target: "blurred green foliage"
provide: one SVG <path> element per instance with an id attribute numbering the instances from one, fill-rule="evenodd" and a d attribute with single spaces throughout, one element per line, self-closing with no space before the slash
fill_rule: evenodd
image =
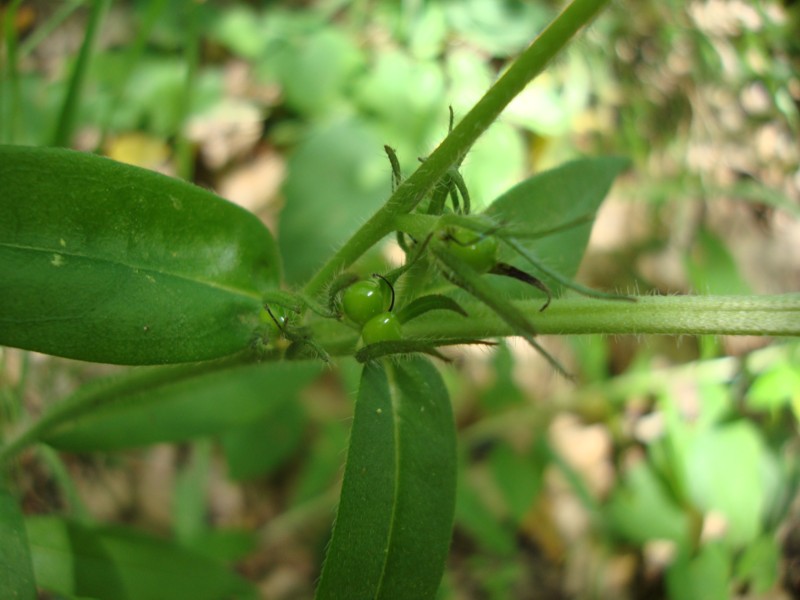
<path id="1" fill-rule="evenodd" d="M 628 574 L 624 593 L 598 577 L 617 556 L 634 555 L 636 572 L 657 572 L 650 598 L 728 598 L 736 589 L 762 593 L 775 588 L 782 556 L 776 532 L 786 525 L 799 480 L 796 426 L 800 411 L 800 348 L 795 342 L 758 351 L 748 358 L 723 357 L 724 344 L 714 342 L 689 371 L 671 363 L 655 372 L 652 365 L 696 359 L 702 351 L 691 341 L 669 347 L 594 338 L 569 341 L 584 386 L 567 393 L 544 381 L 537 393 L 519 385 L 515 354 L 503 344 L 488 359 L 469 357 L 466 364 L 491 371 L 490 383 L 450 375 L 463 441 L 451 566 L 441 597 L 461 591 L 488 598 L 531 597 L 530 584 L 546 591 L 553 571 L 581 595 L 635 597 L 638 578 Z M 559 3 L 514 0 L 250 2 L 114 2 L 88 69 L 73 142 L 97 150 L 108 139 L 136 130 L 176 147 L 191 120 L 235 98 L 260 116 L 258 146 L 275 150 L 286 162 L 278 235 L 289 285 L 300 283 L 387 198 L 390 171 L 380 146 L 395 147 L 406 173 L 445 135 L 449 104 L 458 118 L 479 98 L 508 61 L 551 19 Z M 643 290 L 676 291 L 663 258 L 678 253 L 678 291 L 738 293 L 797 290 L 797 258 L 777 244 L 773 263 L 743 251 L 775 234 L 781 218 L 799 215 L 797 139 L 800 135 L 797 17 L 776 3 L 650 1 L 616 4 L 510 107 L 467 156 L 462 172 L 478 209 L 529 173 L 589 152 L 632 156 L 638 166 L 619 194 L 639 209 L 608 250 L 590 250 L 586 278 L 606 289 L 625 289 L 633 279 Z M 292 470 L 284 509 L 302 512 L 335 483 L 346 438 L 347 405 L 338 413 L 286 403 L 221 437 L 230 477 L 246 480 Z M 53 17 L 44 3 L 31 3 L 35 24 L 14 23 L 23 50 L 16 64 L 9 61 L 12 37 L 6 33 L 0 97 L 0 141 L 40 145 L 50 142 L 85 15 L 80 11 L 32 48 L 24 44 Z M 588 474 L 561 457 L 550 435 L 555 417 L 572 414 L 585 426 L 598 425 L 609 437 L 610 484 L 599 491 L 588 486 Z M 182 103 L 188 77 L 186 11 L 195 11 L 202 54 L 188 109 Z M 557 477 L 577 501 L 573 537 L 558 532 L 552 478 Z M 220 547 L 218 558 L 239 557 L 251 547 L 249 537 L 211 541 L 209 530 L 187 541 L 193 551 Z M 89 535 L 77 524 L 52 518 L 30 522 L 29 535 Z M 138 553 L 149 544 L 120 531 L 100 532 L 122 553 Z M 235 165 L 209 166 L 197 155 L 205 183 L 215 184 Z M 159 556 L 207 563 L 166 543 L 156 548 Z M 231 86 L 231 70 L 245 64 L 246 85 Z M 183 500 L 202 499 L 203 471 Z M 340 386 L 347 387 L 353 366 L 343 365 Z M 233 577 L 226 590 L 248 587 Z M 575 576 L 582 559 L 593 565 Z M 667 558 L 653 558 L 664 547 Z"/>

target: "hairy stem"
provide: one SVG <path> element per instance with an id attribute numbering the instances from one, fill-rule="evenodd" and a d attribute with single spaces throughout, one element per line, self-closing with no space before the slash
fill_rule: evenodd
<path id="1" fill-rule="evenodd" d="M 411 211 L 450 168 L 461 160 L 478 137 L 490 126 L 503 110 L 545 67 L 549 62 L 581 28 L 595 17 L 609 0 L 574 0 L 534 41 L 490 89 L 415 172 L 398 187 L 386 204 L 373 215 L 322 267 L 307 284 L 304 291 L 310 295 L 320 292 L 336 274 L 353 263 L 367 250 L 395 229 L 394 218 Z"/>
<path id="2" fill-rule="evenodd" d="M 618 335 L 632 334 L 800 336 L 800 293 L 772 296 L 681 296 L 637 297 L 636 303 L 623 303 L 616 301 L 581 298 L 554 300 L 545 313 L 540 313 L 541 299 L 532 299 L 514 303 L 531 322 L 539 334 L 581 334 L 594 333 Z M 503 320 L 483 306 L 463 305 L 470 315 L 469 319 L 442 313 L 431 316 L 426 315 L 407 324 L 403 332 L 409 338 L 417 336 L 438 339 L 473 337 L 496 337 L 516 334 Z"/>
<path id="3" fill-rule="evenodd" d="M 515 307 L 531 322 L 539 334 L 605 334 L 736 335 L 800 336 L 800 293 L 771 296 L 692 296 L 638 297 L 635 303 L 579 298 L 555 300 L 544 313 L 540 313 L 541 298 L 514 302 Z M 42 439 L 59 426 L 130 394 L 208 372 L 229 368 L 251 361 L 253 357 L 246 353 L 217 361 L 139 370 L 90 383 L 70 397 L 55 405 L 37 421 L 28 425 L 0 449 L 0 464 Z M 437 345 L 462 344 L 472 340 L 516 335 L 513 328 L 483 305 L 463 303 L 469 317 L 447 311 L 433 311 L 404 324 L 404 336 L 407 341 Z M 332 356 L 346 356 L 355 353 L 358 334 L 337 321 L 321 318 L 314 328 L 315 340 Z"/>

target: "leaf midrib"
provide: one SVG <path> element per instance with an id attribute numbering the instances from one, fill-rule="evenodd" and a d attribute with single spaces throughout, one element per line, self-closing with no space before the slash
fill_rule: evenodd
<path id="1" fill-rule="evenodd" d="M 95 261 L 148 273 L 165 276 L 205 286 L 239 296 L 260 301 L 260 294 L 254 291 L 249 291 L 229 285 L 225 285 L 202 278 L 196 278 L 172 271 L 158 269 L 151 266 L 142 266 L 137 264 L 78 253 L 60 248 L 45 248 L 4 242 L 0 242 L 0 248 L 4 247 L 19 250 L 35 252 L 43 254 L 54 254 L 91 261 Z"/>
<path id="2" fill-rule="evenodd" d="M 380 598 L 389 561 L 391 554 L 392 544 L 397 518 L 398 499 L 400 490 L 400 466 L 401 462 L 400 441 L 399 395 L 400 391 L 396 381 L 396 374 L 394 370 L 384 363 L 384 368 L 388 378 L 392 416 L 393 438 L 395 450 L 394 455 L 394 479 L 392 508 L 390 517 L 383 563 L 376 590 L 375 599 Z"/>

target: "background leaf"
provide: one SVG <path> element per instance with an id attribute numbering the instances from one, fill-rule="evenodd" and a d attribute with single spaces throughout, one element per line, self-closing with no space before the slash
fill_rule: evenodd
<path id="1" fill-rule="evenodd" d="M 29 518 L 26 523 L 31 546 L 37 583 L 40 587 L 61 594 L 123 600 L 159 600 L 165 598 L 194 600 L 228 598 L 258 598 L 257 594 L 250 584 L 217 562 L 203 556 L 192 553 L 172 543 L 118 527 L 93 528 L 56 517 Z"/>
<path id="2" fill-rule="evenodd" d="M 90 413 L 64 424 L 47 435 L 43 441 L 59 449 L 75 451 L 110 450 L 141 446 L 157 442 L 178 441 L 240 428 L 263 419 L 288 402 L 294 402 L 299 391 L 316 376 L 320 369 L 319 363 L 300 361 L 250 365 L 218 371 L 167 383 L 154 388 L 122 394 L 111 403 L 97 408 Z"/>
<path id="3" fill-rule="evenodd" d="M 261 293 L 278 285 L 280 271 L 277 251 L 270 233 L 255 216 L 195 186 L 151 172 L 91 155 L 66 150 L 0 146 L 0 281 L 0 343 L 82 360 L 126 364 L 152 364 L 201 360 L 232 354 L 248 346 L 258 323 Z"/>
<path id="4" fill-rule="evenodd" d="M 316 598 L 413 598 L 421 600 L 434 597 L 440 581 L 449 545 L 454 511 L 456 462 L 454 425 L 447 392 L 437 371 L 425 358 L 414 358 L 385 367 L 375 361 L 365 365 L 357 401 L 340 504 L 332 537 Z"/>
<path id="5" fill-rule="evenodd" d="M 337 122 L 316 131 L 300 144 L 289 159 L 288 174 L 284 187 L 286 206 L 281 212 L 279 241 L 289 283 L 302 283 L 319 267 L 334 248 L 340 245 L 379 207 L 382 200 L 388 197 L 390 178 L 389 163 L 380 151 L 382 141 L 363 123 L 352 119 Z"/>
<path id="6" fill-rule="evenodd" d="M 747 545 L 753 542 L 759 533 L 767 502 L 771 491 L 768 485 L 768 469 L 773 468 L 762 438 L 757 429 L 748 422 L 737 422 L 711 429 L 697 437 L 690 446 L 685 467 L 689 477 L 690 494 L 696 505 L 706 512 L 716 511 L 726 519 L 726 541 L 733 545 Z"/>
<path id="7" fill-rule="evenodd" d="M 306 423 L 306 416 L 301 406 L 293 396 L 280 403 L 265 416 L 240 427 L 233 428 L 223 433 L 221 439 L 231 478 L 240 480 L 257 477 L 268 473 L 279 466 L 293 454 L 302 441 Z"/>
<path id="8" fill-rule="evenodd" d="M 577 271 L 589 240 L 594 215 L 608 192 L 614 180 L 630 163 L 627 159 L 614 157 L 580 159 L 565 164 L 557 168 L 537 174 L 510 189 L 491 204 L 485 212 L 504 225 L 516 228 L 529 227 L 531 233 L 547 230 L 587 216 L 592 218 L 587 222 L 549 236 L 533 239 L 519 239 L 520 244 L 548 266 L 571 279 Z M 530 272 L 531 265 L 506 247 L 500 254 L 501 259 Z M 502 281 L 503 289 L 518 296 L 530 296 L 530 288 L 514 282 Z M 564 287 L 550 278 L 534 271 L 535 275 L 544 281 L 557 294 Z"/>
<path id="9" fill-rule="evenodd" d="M 729 580 L 731 567 L 729 551 L 720 544 L 712 543 L 703 547 L 697 555 L 691 558 L 684 555 L 679 557 L 670 567 L 667 572 L 666 581 L 669 598 L 673 600 L 724 600 L 731 597 L 731 593 Z"/>
<path id="10" fill-rule="evenodd" d="M 616 489 L 606 508 L 606 517 L 609 527 L 615 534 L 628 541 L 642 545 L 652 540 L 671 540 L 683 548 L 688 548 L 690 540 L 690 523 L 688 515 L 678 507 L 668 495 L 668 491 L 649 466 L 644 463 L 639 463 L 631 468 L 625 475 L 624 485 Z"/>
<path id="11" fill-rule="evenodd" d="M 34 580 L 33 570 L 23 517 L 16 500 L 5 488 L 4 484 L 0 480 L 0 597 L 18 600 L 32 600 L 37 598 L 36 586 Z"/>

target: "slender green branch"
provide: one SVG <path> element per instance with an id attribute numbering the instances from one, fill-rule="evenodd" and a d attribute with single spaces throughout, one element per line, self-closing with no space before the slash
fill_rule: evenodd
<path id="1" fill-rule="evenodd" d="M 366 222 L 327 262 L 306 285 L 304 292 L 310 296 L 322 290 L 330 279 L 357 260 L 361 255 L 395 228 L 394 220 L 397 216 L 410 212 L 450 168 L 459 162 L 482 133 L 490 126 L 503 110 L 545 67 L 567 42 L 607 4 L 608 0 L 574 0 L 534 41 L 512 65 L 414 173 L 400 185 L 385 205 Z"/>
<path id="2" fill-rule="evenodd" d="M 7 142 L 14 142 L 17 131 L 16 125 L 19 121 L 20 97 L 20 85 L 18 69 L 18 63 L 17 33 L 15 27 L 16 14 L 22 0 L 13 0 L 5 9 L 0 17 L 1 29 L 6 46 L 4 54 L 0 49 L 0 140 Z M 5 92 L 2 88 L 8 83 L 10 93 L 8 95 L 9 105 L 7 114 L 4 104 Z"/>
<path id="3" fill-rule="evenodd" d="M 608 334 L 735 335 L 800 336 L 800 293 L 772 296 L 692 296 L 638 297 L 636 303 L 580 298 L 556 299 L 544 313 L 539 312 L 541 299 L 514 302 L 515 306 L 533 325 L 539 334 Z M 87 384 L 72 396 L 56 405 L 37 421 L 21 431 L 7 444 L 0 448 L 0 464 L 26 447 L 38 441 L 60 425 L 131 394 L 205 373 L 234 367 L 254 359 L 246 353 L 217 361 L 140 370 Z M 423 315 L 404 325 L 404 337 L 411 342 L 428 342 L 431 346 L 461 344 L 474 340 L 515 335 L 512 327 L 486 307 L 477 303 L 463 303 L 470 317 L 439 311 Z M 321 319 L 314 325 L 315 340 L 333 356 L 353 355 L 359 335 L 336 321 Z"/>
<path id="4" fill-rule="evenodd" d="M 800 336 L 800 293 L 768 296 L 670 296 L 636 297 L 636 302 L 582 298 L 555 299 L 545 312 L 540 312 L 541 298 L 519 301 L 512 303 L 533 326 L 538 334 L 563 335 L 597 334 L 612 335 L 637 335 L 652 334 L 675 335 L 750 335 L 783 337 Z M 404 339 L 411 345 L 427 342 L 431 346 L 462 344 L 467 340 L 487 339 L 517 335 L 517 331 L 489 308 L 475 301 L 459 302 L 470 316 L 466 317 L 446 311 L 435 311 L 416 318 L 403 325 Z M 356 349 L 357 335 L 336 323 L 332 327 L 329 320 L 322 320 L 315 329 L 316 339 L 333 356 L 351 355 Z"/>
<path id="5" fill-rule="evenodd" d="M 102 20 L 112 0 L 94 0 L 83 42 L 76 61 L 73 70 L 62 106 L 59 115 L 53 139 L 53 146 L 69 146 L 75 125 L 75 120 L 80 102 L 80 97 L 83 89 L 83 85 L 91 57 L 95 40 L 99 31 Z"/>
<path id="6" fill-rule="evenodd" d="M 77 9 L 86 1 L 84 0 L 71 0 L 60 5 L 47 19 L 44 23 L 38 25 L 19 46 L 19 58 L 25 58 L 33 52 L 44 40 L 48 39 L 55 30 Z"/>
<path id="7" fill-rule="evenodd" d="M 184 56 L 187 67 L 186 76 L 180 98 L 180 102 L 176 127 L 176 150 L 179 176 L 190 182 L 194 176 L 194 160 L 192 143 L 187 137 L 187 122 L 192 110 L 192 100 L 195 94 L 196 83 L 200 57 L 200 47 L 199 24 L 201 6 L 193 2 L 186 5 L 186 30 L 184 42 Z"/>
<path id="8" fill-rule="evenodd" d="M 546 312 L 540 313 L 541 299 L 533 299 L 514 303 L 541 334 L 581 334 L 594 333 L 618 335 L 632 334 L 800 336 L 800 293 L 774 296 L 677 296 L 637 297 L 636 303 L 622 303 L 617 301 L 580 298 L 554 300 Z M 407 338 L 421 337 L 440 340 L 443 344 L 449 338 L 509 336 L 516 334 L 502 319 L 483 306 L 463 304 L 471 318 L 443 313 L 423 316 L 407 324 L 403 331 Z"/>

